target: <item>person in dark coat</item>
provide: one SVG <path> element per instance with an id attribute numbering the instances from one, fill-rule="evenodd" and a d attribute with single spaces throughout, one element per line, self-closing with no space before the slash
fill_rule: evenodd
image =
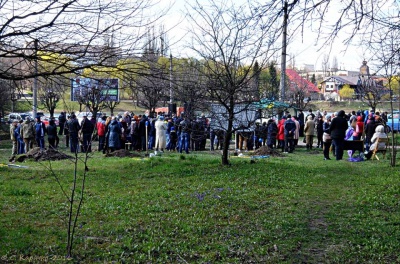
<path id="1" fill-rule="evenodd" d="M 112 152 L 116 150 L 120 149 L 121 144 L 120 143 L 120 139 L 122 131 L 120 126 L 116 119 L 116 117 L 113 117 L 108 127 L 108 147 L 110 150 Z"/>
<path id="2" fill-rule="evenodd" d="M 23 121 L 24 120 L 19 120 L 19 124 L 16 129 L 15 132 L 17 133 L 18 137 L 17 136 L 18 144 L 18 154 L 24 154 L 25 152 L 25 144 L 21 135 L 21 128 Z"/>
<path id="3" fill-rule="evenodd" d="M 61 112 L 58 118 L 59 122 L 59 126 L 60 128 L 58 134 L 58 135 L 62 135 L 64 131 L 64 126 L 67 121 L 66 113 L 65 112 Z"/>
<path id="4" fill-rule="evenodd" d="M 295 122 L 291 119 L 291 114 L 287 115 L 287 119 L 284 123 L 284 151 L 287 152 L 292 153 L 294 150 L 294 136 L 296 128 L 296 126 Z"/>
<path id="5" fill-rule="evenodd" d="M 265 146 L 267 142 L 268 132 L 267 122 L 263 122 L 261 128 L 261 138 L 262 144 L 260 145 Z"/>
<path id="6" fill-rule="evenodd" d="M 35 130 L 35 137 L 37 145 L 42 150 L 46 149 L 45 148 L 45 142 L 44 138 L 46 133 L 46 128 L 44 123 L 42 122 L 40 116 L 36 117 Z"/>
<path id="7" fill-rule="evenodd" d="M 336 160 L 342 160 L 343 156 L 344 140 L 348 126 L 348 123 L 345 117 L 345 112 L 341 109 L 338 113 L 337 117 L 333 118 L 331 124 L 330 129 L 330 133 L 332 140 L 332 144 L 335 146 Z"/>
<path id="8" fill-rule="evenodd" d="M 75 114 L 71 114 L 70 118 L 67 123 L 68 130 L 70 142 L 70 151 L 73 153 L 77 153 L 79 150 L 79 141 L 78 134 L 81 128 L 81 127 L 77 119 Z"/>
<path id="9" fill-rule="evenodd" d="M 92 122 L 86 117 L 88 116 L 84 116 L 82 121 L 81 123 L 82 143 L 82 152 L 86 153 L 87 152 L 91 152 L 91 147 L 92 137 L 94 130 L 94 126 Z"/>
<path id="10" fill-rule="evenodd" d="M 267 144 L 268 148 L 273 149 L 276 145 L 276 141 L 278 130 L 277 124 L 276 123 L 273 119 L 269 119 L 268 121 L 267 128 Z"/>
<path id="11" fill-rule="evenodd" d="M 304 136 L 304 132 L 305 118 L 304 114 L 302 110 L 299 110 L 299 113 L 297 117 L 298 119 L 299 125 L 300 123 L 299 136 L 302 137 Z"/>
<path id="12" fill-rule="evenodd" d="M 146 134 L 150 128 L 149 126 L 146 130 L 146 127 L 150 125 L 149 124 L 148 119 L 146 115 L 143 115 L 139 122 L 139 136 L 140 140 L 141 148 L 142 151 L 146 151 L 147 147 L 146 144 L 147 146 L 146 138 Z"/>
<path id="13" fill-rule="evenodd" d="M 49 122 L 49 124 L 46 129 L 47 129 L 47 131 L 49 147 L 55 149 L 58 147 L 57 140 L 58 137 L 57 132 L 57 127 L 54 120 L 52 118 Z"/>
<path id="14" fill-rule="evenodd" d="M 324 123 L 322 115 L 318 115 L 317 120 L 315 126 L 316 126 L 317 140 L 317 148 L 322 148 L 323 146 L 323 125 Z"/>
<path id="15" fill-rule="evenodd" d="M 185 116 L 183 120 L 181 121 L 179 125 L 180 135 L 181 135 L 179 140 L 180 140 L 179 148 L 179 152 L 182 153 L 184 149 L 185 151 L 186 152 L 184 153 L 189 154 L 190 137 L 191 129 L 191 123 L 189 119 Z"/>
<path id="16" fill-rule="evenodd" d="M 368 119 L 367 123 L 365 127 L 365 145 L 366 149 L 370 149 L 369 148 L 371 144 L 371 139 L 374 133 L 375 133 L 375 128 L 377 127 L 374 116 L 372 115 L 370 115 Z"/>
<path id="17" fill-rule="evenodd" d="M 66 148 L 69 148 L 70 139 L 68 126 L 68 122 L 69 122 L 71 118 L 69 114 L 67 117 L 67 120 L 64 126 L 64 130 L 63 133 L 65 137 L 65 144 Z"/>
<path id="18" fill-rule="evenodd" d="M 332 120 L 330 115 L 326 115 L 325 118 L 325 120 L 323 124 L 323 148 L 324 160 L 330 160 L 329 154 L 331 143 L 332 145 L 332 140 L 330 134 L 330 128 L 331 120 Z"/>
<path id="19" fill-rule="evenodd" d="M 105 137 L 104 141 L 103 154 L 105 154 L 109 152 L 109 146 L 108 148 L 109 138 L 109 127 L 112 120 L 112 117 L 110 116 L 106 118 L 105 125 Z"/>
<path id="20" fill-rule="evenodd" d="M 139 128 L 139 121 L 137 116 L 134 116 L 132 119 L 130 126 L 130 135 L 131 141 L 130 150 L 139 150 L 140 148 Z"/>
<path id="21" fill-rule="evenodd" d="M 119 123 L 121 128 L 121 135 L 120 140 L 121 146 L 119 147 L 124 148 L 126 143 L 129 142 L 130 139 L 128 139 L 129 135 L 129 132 L 130 126 L 128 130 L 128 125 L 124 118 L 121 118 Z"/>

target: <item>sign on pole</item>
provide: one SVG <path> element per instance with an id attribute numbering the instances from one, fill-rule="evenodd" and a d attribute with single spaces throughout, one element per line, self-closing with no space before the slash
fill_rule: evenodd
<path id="1" fill-rule="evenodd" d="M 71 80 L 71 101 L 78 101 L 83 98 L 86 98 L 92 91 L 96 90 L 100 91 L 100 100 L 105 101 L 119 101 L 119 84 L 118 79 L 103 79 L 81 78 L 75 78 Z"/>

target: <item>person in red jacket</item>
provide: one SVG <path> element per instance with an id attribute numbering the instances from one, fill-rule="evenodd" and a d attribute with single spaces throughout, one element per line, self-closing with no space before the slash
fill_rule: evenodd
<path id="1" fill-rule="evenodd" d="M 107 117 L 105 116 L 104 115 L 101 119 L 101 121 L 97 122 L 96 126 L 97 130 L 97 133 L 99 141 L 98 151 L 102 151 L 104 149 L 105 143 L 106 126 L 105 123 Z"/>
<path id="2" fill-rule="evenodd" d="M 281 151 L 284 152 L 284 123 L 286 120 L 286 116 L 283 116 L 281 120 L 278 123 L 278 135 L 277 133 L 278 147 L 279 147 L 283 150 Z"/>
<path id="3" fill-rule="evenodd" d="M 353 140 L 360 140 L 362 135 L 364 131 L 364 124 L 362 116 L 358 116 L 357 118 L 356 127 L 354 130 L 353 135 Z"/>

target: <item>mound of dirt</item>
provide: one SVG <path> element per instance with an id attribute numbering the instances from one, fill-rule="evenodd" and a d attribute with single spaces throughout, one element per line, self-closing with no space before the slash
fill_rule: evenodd
<path id="1" fill-rule="evenodd" d="M 70 159 L 74 158 L 70 156 L 56 150 L 52 149 L 41 150 L 41 149 L 37 147 L 32 149 L 28 152 L 28 153 L 20 155 L 15 156 L 13 160 L 9 160 L 11 161 L 15 161 L 22 162 L 26 159 L 34 159 L 35 161 L 60 160 Z"/>
<path id="2" fill-rule="evenodd" d="M 137 153 L 134 153 L 124 149 L 119 149 L 121 150 L 116 150 L 116 151 L 105 154 L 105 157 L 141 157 L 143 156 Z"/>
<path id="3" fill-rule="evenodd" d="M 267 155 L 275 157 L 284 157 L 285 155 L 281 154 L 283 153 L 275 149 L 269 149 L 268 146 L 262 146 L 254 151 L 253 155 L 256 155 L 263 156 Z"/>

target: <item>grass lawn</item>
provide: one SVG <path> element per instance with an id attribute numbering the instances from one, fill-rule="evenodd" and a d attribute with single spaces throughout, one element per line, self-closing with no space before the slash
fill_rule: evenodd
<path id="1" fill-rule="evenodd" d="M 212 155 L 199 152 L 183 155 L 175 153 L 164 153 L 161 157 L 145 158 L 106 158 L 95 152 L 88 162 L 88 173 L 83 208 L 77 224 L 72 262 L 87 263 L 400 263 L 400 187 L 399 166 L 391 168 L 388 160 L 357 162 L 323 160 L 322 149 L 309 152 L 299 147 L 294 153 L 252 161 L 249 157 L 231 157 L 231 166 L 224 167 L 220 165 L 220 155 Z M 0 232 L 0 253 L 1 263 L 26 263 L 30 260 L 34 263 L 62 263 L 66 252 L 66 226 L 68 203 L 49 168 L 50 164 L 65 191 L 69 194 L 74 174 L 72 161 L 39 162 L 30 161 L 21 163 L 28 168 L 12 168 L 0 165 L 0 199 L 1 209 Z M 7 165 L 11 147 L 9 141 L 0 141 L 0 164 Z M 78 178 L 82 176 L 83 166 L 78 170 Z"/>

